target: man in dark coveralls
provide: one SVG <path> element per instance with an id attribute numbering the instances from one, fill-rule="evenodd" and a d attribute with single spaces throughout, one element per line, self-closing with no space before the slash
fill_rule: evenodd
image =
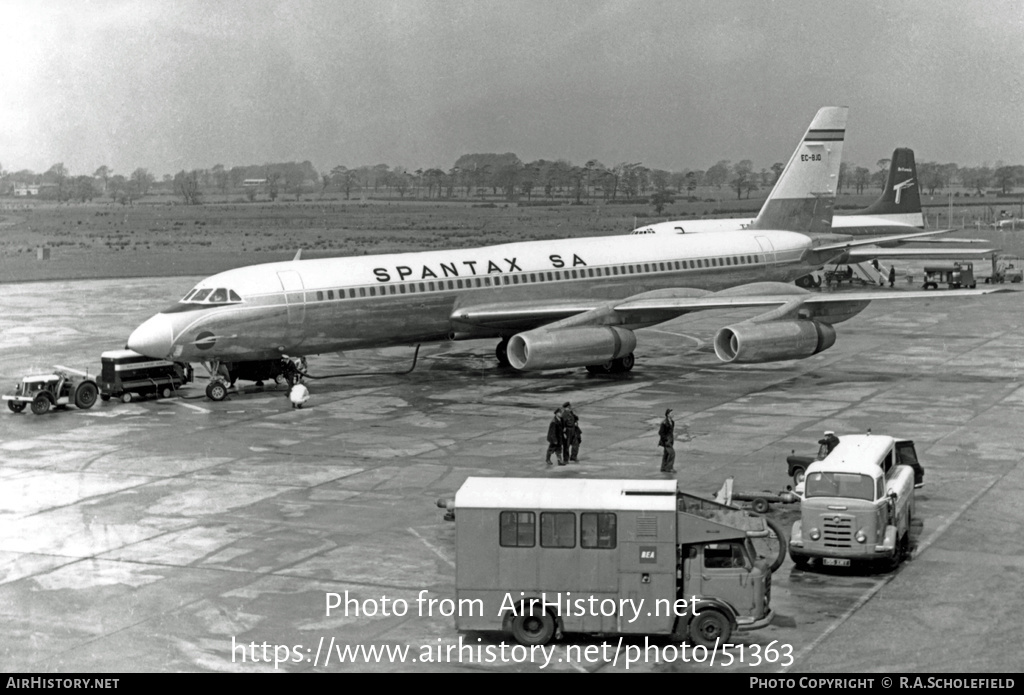
<path id="1" fill-rule="evenodd" d="M 670 408 L 665 410 L 665 417 L 659 428 L 659 441 L 658 446 L 663 448 L 663 454 L 661 468 L 661 472 L 674 473 L 674 463 L 675 459 L 674 444 L 674 421 L 670 415 L 672 409 Z"/>

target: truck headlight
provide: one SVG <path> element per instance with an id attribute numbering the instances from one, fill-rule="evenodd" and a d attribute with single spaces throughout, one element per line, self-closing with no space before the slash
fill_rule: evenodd
<path id="1" fill-rule="evenodd" d="M 855 539 L 858 543 L 865 544 L 867 539 L 866 535 L 862 529 L 861 529 L 856 532 Z"/>
<path id="2" fill-rule="evenodd" d="M 816 541 L 820 539 L 821 535 L 820 531 L 816 528 L 812 528 L 809 532 L 809 536 L 812 541 Z"/>

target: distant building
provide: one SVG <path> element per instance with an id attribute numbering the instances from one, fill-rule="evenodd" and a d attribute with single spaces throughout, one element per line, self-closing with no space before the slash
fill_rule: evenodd
<path id="1" fill-rule="evenodd" d="M 39 195 L 40 187 L 39 185 L 33 185 L 20 183 L 16 183 L 13 190 L 13 195 L 17 197 L 33 197 Z"/>
<path id="2" fill-rule="evenodd" d="M 263 178 L 257 179 L 247 179 L 243 180 L 242 185 L 244 187 L 257 187 L 265 185 L 267 183 L 267 179 Z"/>

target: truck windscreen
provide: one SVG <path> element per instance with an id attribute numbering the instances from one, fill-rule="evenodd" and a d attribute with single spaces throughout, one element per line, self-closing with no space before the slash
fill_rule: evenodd
<path id="1" fill-rule="evenodd" d="M 820 472 L 807 476 L 805 483 L 805 497 L 833 497 L 859 499 L 873 501 L 875 489 L 873 479 L 869 476 L 863 474 Z"/>

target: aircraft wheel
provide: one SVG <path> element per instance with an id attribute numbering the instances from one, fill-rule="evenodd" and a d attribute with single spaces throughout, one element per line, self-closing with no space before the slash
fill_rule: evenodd
<path id="1" fill-rule="evenodd" d="M 22 402 L 16 401 L 7 401 L 8 408 L 15 413 L 19 413 L 23 411 L 26 405 Z"/>
<path id="2" fill-rule="evenodd" d="M 209 383 L 206 389 L 206 394 L 209 399 L 215 401 L 221 401 L 225 399 L 227 395 L 227 387 L 223 382 L 217 381 Z"/>
<path id="3" fill-rule="evenodd" d="M 51 404 L 50 400 L 42 395 L 38 395 L 32 402 L 30 407 L 33 413 L 37 415 L 42 415 L 49 411 Z"/>
<path id="4" fill-rule="evenodd" d="M 613 360 L 611 364 L 611 372 L 616 373 L 623 373 L 631 371 L 635 364 L 635 358 L 632 352 L 630 354 L 624 357 Z"/>
<path id="5" fill-rule="evenodd" d="M 614 371 L 615 359 L 598 365 L 591 365 L 587 366 L 587 370 L 591 373 L 596 374 L 608 374 Z"/>
<path id="6" fill-rule="evenodd" d="M 121 394 L 120 399 L 122 403 L 130 403 L 133 398 L 132 394 L 129 392 L 125 392 Z"/>
<path id="7" fill-rule="evenodd" d="M 76 406 L 80 409 L 90 409 L 96 402 L 98 394 L 98 390 L 95 384 L 88 382 L 82 382 L 79 386 L 75 393 L 74 400 Z"/>

